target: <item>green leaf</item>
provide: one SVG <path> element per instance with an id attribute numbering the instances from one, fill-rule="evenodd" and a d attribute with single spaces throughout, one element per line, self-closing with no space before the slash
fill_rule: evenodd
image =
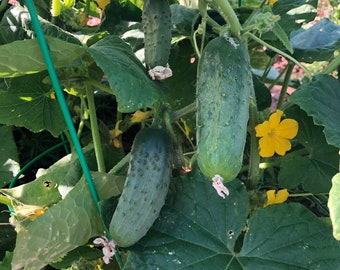
<path id="1" fill-rule="evenodd" d="M 189 8 L 182 5 L 176 4 L 172 4 L 171 6 L 170 4 L 171 12 L 171 18 L 173 27 L 172 32 L 172 36 L 175 37 L 190 37 L 192 33 L 192 30 L 194 22 L 198 17 L 199 13 L 198 9 Z"/>
<path id="2" fill-rule="evenodd" d="M 338 102 L 340 99 L 340 81 L 329 75 L 316 75 L 311 83 L 304 84 L 300 87 L 290 96 L 289 101 L 300 106 L 310 116 L 312 116 L 315 124 L 323 126 L 327 142 L 335 147 L 340 148 L 340 132 L 339 128 L 340 124 L 340 108 Z"/>
<path id="3" fill-rule="evenodd" d="M 340 243 L 333 239 L 328 227 L 323 224 L 320 220 L 306 208 L 299 204 L 282 204 L 278 205 L 273 205 L 257 211 L 250 219 L 248 223 L 248 229 L 245 235 L 242 249 L 238 257 L 238 259 L 243 269 L 251 270 L 259 269 L 263 270 L 276 269 L 295 270 L 306 269 L 337 269 L 340 263 L 339 255 L 340 249 Z"/>
<path id="4" fill-rule="evenodd" d="M 31 270 L 39 269 L 61 257 L 64 254 L 78 247 L 86 244 L 90 238 L 104 234 L 101 220 L 90 194 L 85 178 L 83 177 L 63 200 L 49 208 L 43 215 L 39 216 L 33 221 L 27 221 L 16 227 L 18 234 L 12 264 L 13 269 L 19 269 L 23 267 L 27 270 Z M 108 194 L 107 189 L 114 190 L 112 183 L 116 179 L 121 179 L 121 177 L 110 176 L 97 178 L 94 179 L 99 198 L 105 199 L 114 194 Z"/>
<path id="5" fill-rule="evenodd" d="M 322 19 L 307 30 L 301 28 L 297 31 L 294 31 L 291 35 L 291 42 L 294 49 L 294 53 L 293 57 L 299 61 L 310 63 L 314 61 L 325 61 L 332 57 L 335 51 L 340 48 L 340 26 L 334 23 L 328 19 Z"/>
<path id="6" fill-rule="evenodd" d="M 173 179 L 168 198 L 166 204 L 162 210 L 160 216 L 149 233 L 136 245 L 131 250 L 126 265 L 126 269 L 177 269 L 225 269 L 234 256 L 234 246 L 239 235 L 244 227 L 249 208 L 247 194 L 244 186 L 238 180 L 227 183 L 230 194 L 225 200 L 218 196 L 209 179 L 206 178 L 196 169 L 184 177 Z"/>
<path id="7" fill-rule="evenodd" d="M 328 192 L 331 187 L 331 179 L 338 170 L 338 165 L 339 161 L 338 154 L 338 148 L 328 145 L 322 132 L 322 127 L 314 125 L 312 118 L 307 116 L 305 112 L 298 108 L 298 106 L 295 106 L 289 110 L 286 110 L 287 117 L 295 119 L 299 124 L 299 129 L 296 141 L 300 142 L 307 150 L 304 156 L 297 156 L 292 153 L 293 158 L 289 159 L 286 155 L 286 161 L 281 165 L 281 169 L 279 173 L 279 183 L 281 187 L 291 189 L 296 187 L 301 183 L 304 190 L 313 193 L 319 193 Z"/>
<path id="8" fill-rule="evenodd" d="M 37 39 L 33 39 L 29 40 L 22 40 L 16 41 L 0 46 L 0 77 L 15 77 L 39 72 L 47 69 L 44 59 L 41 53 L 39 44 Z M 55 69 L 69 65 L 86 53 L 85 49 L 81 46 L 69 43 L 53 37 L 46 37 L 46 38 Z"/>
<path id="9" fill-rule="evenodd" d="M 13 255 L 13 253 L 8 251 L 6 251 L 6 255 L 3 261 L 1 262 L 0 263 L 0 270 L 9 270 L 13 269 L 11 267 L 11 263 Z"/>
<path id="10" fill-rule="evenodd" d="M 9 183 L 14 176 L 18 173 L 20 169 L 19 160 L 17 149 L 12 133 L 12 127 L 0 126 L 0 183 L 0 187 L 2 187 Z"/>
<path id="11" fill-rule="evenodd" d="M 125 267 L 127 269 L 205 269 L 253 270 L 286 269 L 290 270 L 309 269 L 336 269 L 340 262 L 338 255 L 340 251 L 340 243 L 334 240 L 328 227 L 326 226 L 306 208 L 298 204 L 287 204 L 273 205 L 256 211 L 249 219 L 245 228 L 245 224 L 248 214 L 248 197 L 244 186 L 237 180 L 227 183 L 230 195 L 224 200 L 217 196 L 215 191 L 211 186 L 211 181 L 201 175 L 198 170 L 194 170 L 182 178 L 173 179 L 167 202 L 162 210 L 159 218 L 145 237 L 129 250 L 129 255 Z"/>
<path id="12" fill-rule="evenodd" d="M 340 173 L 337 173 L 332 179 L 332 187 L 329 193 L 328 207 L 330 212 L 330 217 L 332 222 L 333 228 L 333 235 L 335 239 L 340 240 Z"/>
<path id="13" fill-rule="evenodd" d="M 162 91 L 157 82 L 153 82 L 146 74 L 146 70 L 141 63 L 136 57 L 129 46 L 117 36 L 109 36 L 99 41 L 90 47 L 88 51 L 100 68 L 101 68 L 108 78 L 109 83 L 118 101 L 118 111 L 128 113 L 133 112 L 140 108 L 151 107 L 155 102 L 159 101 L 162 95 Z"/>
<path id="14" fill-rule="evenodd" d="M 44 206 L 53 204 L 58 202 L 61 198 L 60 194 L 58 190 L 58 186 L 53 179 L 48 180 L 42 177 L 37 179 L 26 184 L 21 185 L 10 189 L 0 189 L 0 192 L 6 195 L 17 202 L 24 204 L 31 205 Z"/>
<path id="15" fill-rule="evenodd" d="M 12 78 L 8 89 L 4 91 L 0 91 L 0 122 L 7 125 L 23 126 L 34 132 L 39 132 L 43 130 L 47 130 L 52 133 L 52 135 L 57 136 L 67 128 L 58 103 L 56 99 L 52 99 L 50 95 L 53 91 L 49 86 L 42 83 L 42 80 L 47 76 L 46 72 L 36 74 L 23 76 L 19 78 Z"/>
<path id="16" fill-rule="evenodd" d="M 313 20 L 317 13 L 316 9 L 318 4 L 318 0 L 313 0 L 309 1 L 303 0 L 291 0 L 288 2 L 284 0 L 278 0 L 274 5 L 272 9 L 274 14 L 279 15 L 281 18 L 279 24 L 288 35 L 294 30 L 296 30 L 300 28 L 302 24 L 307 23 Z"/>

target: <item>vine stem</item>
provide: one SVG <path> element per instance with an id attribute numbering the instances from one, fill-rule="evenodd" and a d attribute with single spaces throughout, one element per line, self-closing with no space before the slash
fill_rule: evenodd
<path id="1" fill-rule="evenodd" d="M 230 32 L 231 32 L 233 36 L 238 37 L 240 36 L 240 33 L 242 28 L 237 16 L 235 13 L 228 0 L 213 0 L 212 2 L 214 7 L 216 7 L 218 12 L 220 13 L 222 17 L 226 20 L 230 27 Z"/>
<path id="2" fill-rule="evenodd" d="M 255 96 L 255 92 L 253 88 L 251 95 L 249 111 L 249 122 L 250 144 L 250 155 L 249 160 L 248 183 L 248 188 L 251 189 L 256 189 L 257 184 L 260 177 L 260 169 L 259 165 L 260 163 L 260 159 L 258 147 L 258 140 L 256 136 L 255 128 L 258 123 L 258 113 Z"/>
<path id="3" fill-rule="evenodd" d="M 294 67 L 294 64 L 290 62 L 289 61 L 288 65 L 284 80 L 280 93 L 277 105 L 277 109 L 280 109 L 282 106 L 285 96 L 286 95 L 289 83 Z"/>
<path id="4" fill-rule="evenodd" d="M 98 171 L 101 172 L 106 172 L 105 164 L 103 156 L 102 147 L 100 138 L 98 125 L 95 106 L 94 97 L 93 91 L 89 88 L 91 87 L 86 87 L 86 93 L 90 118 L 91 132 L 92 135 L 95 152 L 97 163 Z"/>
<path id="5" fill-rule="evenodd" d="M 340 54 L 338 54 L 336 58 L 330 63 L 329 64 L 321 73 L 322 74 L 328 74 L 332 72 L 337 69 L 337 68 L 340 64 Z"/>
<path id="6" fill-rule="evenodd" d="M 13 205 L 11 203 L 11 201 L 8 197 L 1 195 L 0 196 L 0 204 L 4 204 L 8 206 L 9 206 Z"/>
<path id="7" fill-rule="evenodd" d="M 270 49 L 283 56 L 291 61 L 303 69 L 303 70 L 307 75 L 307 76 L 310 81 L 312 80 L 312 76 L 310 71 L 303 65 L 291 56 L 278 49 L 273 46 L 269 44 L 257 37 L 253 34 L 249 32 L 243 34 L 246 36 L 265 46 Z"/>
<path id="8" fill-rule="evenodd" d="M 178 110 L 173 112 L 171 116 L 171 122 L 174 122 L 181 118 L 183 116 L 190 113 L 194 112 L 196 109 L 196 102 L 194 102 Z"/>

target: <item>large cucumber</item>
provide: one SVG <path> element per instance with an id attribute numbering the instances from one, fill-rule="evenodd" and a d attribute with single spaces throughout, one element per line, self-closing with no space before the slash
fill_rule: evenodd
<path id="1" fill-rule="evenodd" d="M 253 87 L 249 56 L 246 46 L 241 43 L 236 39 L 221 36 L 210 41 L 205 48 L 203 52 L 198 66 L 197 89 L 197 95 L 196 99 L 197 103 L 197 158 L 198 164 L 201 170 L 207 177 L 212 178 L 217 174 L 221 176 L 225 182 L 233 180 L 237 175 L 241 168 L 247 132 L 247 124 L 249 116 L 249 108 L 250 94 Z"/>
<path id="2" fill-rule="evenodd" d="M 168 190 L 171 174 L 172 145 L 170 137 L 165 130 L 157 128 L 143 128 L 136 136 L 133 143 L 127 177 L 124 188 L 113 216 L 110 225 L 110 232 L 113 239 L 119 247 L 125 247 L 131 246 L 139 240 L 145 235 L 159 215 L 161 208 L 163 207 Z"/>
<path id="3" fill-rule="evenodd" d="M 167 66 L 168 61 L 170 53 L 171 43 L 171 12 L 168 0 L 145 0 L 144 2 L 142 18 L 144 33 L 145 61 L 147 68 L 153 68 L 156 66 Z"/>

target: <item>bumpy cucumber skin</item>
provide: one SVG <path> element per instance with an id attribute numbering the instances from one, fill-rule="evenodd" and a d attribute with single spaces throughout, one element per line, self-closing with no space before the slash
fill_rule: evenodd
<path id="1" fill-rule="evenodd" d="M 247 124 L 249 117 L 249 108 L 250 96 L 253 86 L 249 55 L 246 46 L 239 42 L 238 40 L 225 37 L 217 37 L 209 42 L 203 52 L 198 66 L 197 89 L 197 95 L 196 99 L 197 105 L 196 120 L 197 130 L 197 158 L 198 164 L 203 174 L 210 178 L 217 174 L 223 177 L 225 183 L 235 179 L 241 168 L 247 132 Z"/>
<path id="2" fill-rule="evenodd" d="M 159 215 L 161 209 L 164 205 L 169 186 L 171 175 L 172 146 L 170 137 L 165 130 L 157 128 L 143 128 L 136 136 L 133 143 L 127 177 L 124 188 L 115 211 L 111 220 L 109 229 L 112 237 L 118 246 L 123 247 L 127 247 L 133 245 L 145 235 Z"/>
<path id="3" fill-rule="evenodd" d="M 166 66 L 169 58 L 171 46 L 171 12 L 168 0 L 145 0 L 144 2 L 142 18 L 144 33 L 145 61 L 147 68 L 153 68 L 156 66 Z"/>

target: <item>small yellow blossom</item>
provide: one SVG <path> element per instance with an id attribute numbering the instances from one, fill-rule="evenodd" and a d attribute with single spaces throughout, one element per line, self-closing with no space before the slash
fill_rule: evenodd
<path id="1" fill-rule="evenodd" d="M 180 118 L 180 120 L 182 123 L 184 127 L 185 135 L 188 136 L 189 136 L 191 131 L 186 122 L 183 118 Z"/>
<path id="2" fill-rule="evenodd" d="M 270 7 L 274 7 L 272 6 L 279 0 L 271 0 L 267 1 L 269 2 Z"/>
<path id="3" fill-rule="evenodd" d="M 278 204 L 282 203 L 286 201 L 289 195 L 289 191 L 288 193 L 287 189 L 282 189 L 277 192 L 274 190 L 268 190 L 267 193 L 267 201 L 264 205 L 263 207 L 274 204 Z"/>
<path id="4" fill-rule="evenodd" d="M 152 112 L 151 111 L 143 112 L 139 110 L 136 111 L 136 112 L 132 114 L 131 122 L 134 123 L 142 122 L 143 121 L 149 118 L 152 114 Z"/>
<path id="5" fill-rule="evenodd" d="M 122 121 L 123 120 L 118 120 L 116 124 L 114 129 L 109 131 L 109 135 L 113 144 L 116 148 L 120 148 L 122 145 L 120 141 L 117 137 L 121 135 L 123 133 L 119 128 L 119 126 Z"/>
<path id="6" fill-rule="evenodd" d="M 262 137 L 259 139 L 260 157 L 271 157 L 276 153 L 280 155 L 285 155 L 285 153 L 291 149 L 291 144 L 289 140 L 294 138 L 297 134 L 298 130 L 298 122 L 293 119 L 285 119 L 280 121 L 284 111 L 278 110 L 270 116 L 269 121 L 265 121 L 255 127 L 256 137 Z"/>

